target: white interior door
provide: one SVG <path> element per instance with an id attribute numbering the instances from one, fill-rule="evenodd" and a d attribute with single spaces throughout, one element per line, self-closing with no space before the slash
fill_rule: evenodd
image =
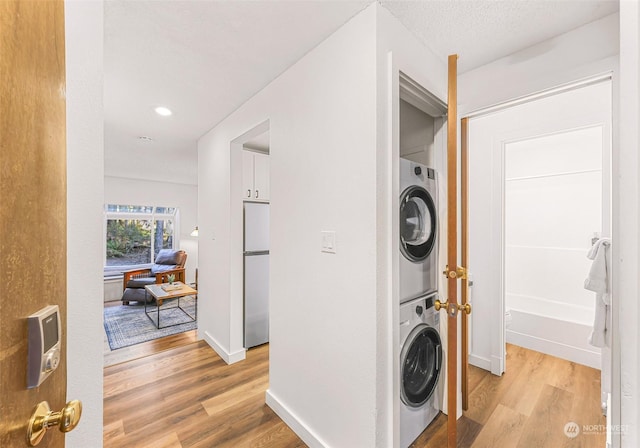
<path id="1" fill-rule="evenodd" d="M 469 270 L 473 276 L 473 294 L 474 310 L 471 327 L 470 363 L 500 376 L 505 370 L 505 300 L 506 292 L 505 262 L 508 256 L 515 257 L 534 250 L 533 246 L 547 251 L 545 257 L 540 257 L 541 251 L 531 260 L 539 260 L 525 269 L 533 272 L 545 268 L 551 274 L 539 276 L 538 285 L 532 285 L 530 297 L 521 298 L 518 308 L 533 307 L 527 311 L 553 319 L 558 312 L 572 313 L 572 320 L 589 318 L 588 308 L 593 306 L 593 299 L 572 296 L 564 305 L 559 298 L 565 294 L 552 284 L 556 278 L 562 278 L 562 268 L 582 263 L 583 275 L 573 275 L 573 282 L 579 282 L 578 291 L 588 273 L 586 256 L 592 234 L 584 235 L 584 229 L 574 232 L 573 242 L 559 243 L 553 239 L 561 226 L 554 225 L 554 221 L 571 218 L 591 219 L 596 208 L 601 218 L 599 230 L 602 235 L 610 236 L 611 203 L 610 198 L 611 106 L 611 81 L 606 80 L 528 102 L 469 119 L 469 241 L 470 249 Z M 593 199 L 594 207 L 589 207 L 588 202 L 576 208 L 576 198 L 557 198 L 558 186 L 571 176 L 571 186 L 580 194 L 580 183 L 600 175 L 601 191 Z M 505 230 L 505 207 L 510 205 L 517 213 L 510 218 L 520 230 L 507 236 Z M 576 151 L 567 148 L 563 141 L 572 138 L 586 139 L 584 146 Z M 527 234 L 532 219 L 542 221 L 535 234 Z M 509 238 L 518 245 L 505 250 L 505 241 Z M 506 195 L 508 181 L 517 186 Z M 545 202 L 555 205 L 547 209 L 537 210 Z M 539 151 L 538 157 L 531 158 L 532 151 Z M 529 198 L 531 204 L 523 205 Z"/>

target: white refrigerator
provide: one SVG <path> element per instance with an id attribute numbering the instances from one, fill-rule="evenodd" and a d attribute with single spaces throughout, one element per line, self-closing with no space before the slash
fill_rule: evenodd
<path id="1" fill-rule="evenodd" d="M 269 342 L 269 204 L 262 203 L 244 202 L 244 347 L 249 348 Z"/>

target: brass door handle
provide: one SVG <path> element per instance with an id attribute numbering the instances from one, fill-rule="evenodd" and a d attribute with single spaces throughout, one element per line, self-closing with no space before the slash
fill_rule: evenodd
<path id="1" fill-rule="evenodd" d="M 78 425 L 82 412 L 82 403 L 78 400 L 72 400 L 59 412 L 52 412 L 47 401 L 40 402 L 34 410 L 29 422 L 27 432 L 28 441 L 30 446 L 35 446 L 39 444 L 43 438 L 47 430 L 52 427 L 58 426 L 60 431 L 64 433 L 71 431 Z"/>
<path id="2" fill-rule="evenodd" d="M 468 303 L 463 305 L 461 304 L 456 304 L 445 302 L 441 302 L 436 299 L 434 303 L 434 307 L 436 311 L 444 309 L 452 316 L 456 316 L 459 311 L 464 311 L 468 316 L 472 310 L 471 304 Z"/>

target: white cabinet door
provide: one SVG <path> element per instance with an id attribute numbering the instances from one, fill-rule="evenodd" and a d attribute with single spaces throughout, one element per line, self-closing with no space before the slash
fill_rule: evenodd
<path id="1" fill-rule="evenodd" d="M 269 199 L 269 158 L 268 154 L 264 154 L 243 150 L 242 155 L 242 180 L 243 184 L 242 195 L 243 200 L 262 201 L 267 202 Z"/>
<path id="2" fill-rule="evenodd" d="M 253 153 L 248 151 L 242 151 L 242 196 L 243 200 L 253 199 L 254 194 L 254 168 Z"/>
<path id="3" fill-rule="evenodd" d="M 261 154 L 255 153 L 254 156 L 254 199 L 267 201 L 269 198 L 269 156 L 265 154 Z"/>

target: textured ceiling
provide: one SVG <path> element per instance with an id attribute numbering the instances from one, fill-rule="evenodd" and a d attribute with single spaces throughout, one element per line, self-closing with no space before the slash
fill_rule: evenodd
<path id="1" fill-rule="evenodd" d="M 382 0 L 380 2 L 426 45 L 441 57 L 455 53 L 459 54 L 458 71 L 462 73 L 561 34 L 585 24 L 589 23 L 618 11 L 618 0 L 436 0 L 414 1 Z"/>
<path id="2" fill-rule="evenodd" d="M 166 172 L 176 173 L 176 181 L 195 180 L 196 140 L 370 3 L 373 0 L 293 0 L 223 1 L 191 0 L 153 1 L 107 0 L 105 4 L 105 98 L 105 174 L 125 177 L 166 178 Z M 429 47 L 444 60 L 449 53 L 459 53 L 459 71 L 464 72 L 615 12 L 618 8 L 618 1 L 566 0 L 473 0 L 405 1 L 379 0 L 382 4 Z M 159 117 L 152 109 L 158 105 L 168 106 L 175 113 L 170 117 Z M 139 161 L 155 160 L 154 170 L 142 170 Z M 149 136 L 153 142 L 136 140 L 140 136 Z"/>

